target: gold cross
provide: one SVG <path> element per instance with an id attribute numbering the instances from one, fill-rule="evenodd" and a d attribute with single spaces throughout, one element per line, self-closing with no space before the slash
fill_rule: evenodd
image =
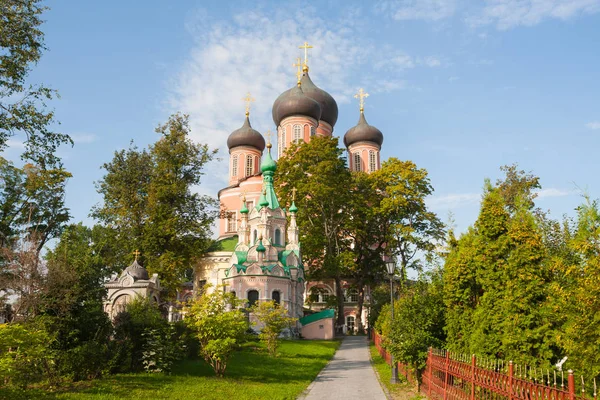
<path id="1" fill-rule="evenodd" d="M 300 82 L 302 75 L 302 67 L 301 58 L 297 56 L 296 63 L 292 64 L 293 67 L 297 67 L 297 71 L 296 74 L 298 82 Z"/>
<path id="2" fill-rule="evenodd" d="M 308 49 L 314 48 L 305 41 L 303 45 L 298 47 L 301 49 L 304 49 L 304 61 L 303 66 L 307 68 L 308 68 Z"/>
<path id="3" fill-rule="evenodd" d="M 295 197 L 297 190 L 295 187 L 291 189 L 292 195 L 292 200 L 295 201 Z"/>
<path id="4" fill-rule="evenodd" d="M 139 250 L 136 249 L 133 253 L 135 257 L 135 261 L 137 261 L 138 257 L 141 253 L 140 254 Z"/>
<path id="5" fill-rule="evenodd" d="M 245 98 L 241 99 L 246 103 L 245 110 L 246 116 L 249 116 L 250 109 L 252 101 L 253 102 L 255 102 L 255 99 L 251 97 L 251 96 L 250 92 L 248 92 Z"/>
<path id="6" fill-rule="evenodd" d="M 241 197 L 243 202 L 246 202 L 246 190 L 243 190 L 240 194 L 239 196 Z"/>
<path id="7" fill-rule="evenodd" d="M 364 91 L 363 88 L 360 88 L 357 94 L 354 95 L 354 98 L 359 98 L 360 110 L 362 113 L 364 110 L 364 99 L 370 95 Z"/>
<path id="8" fill-rule="evenodd" d="M 265 133 L 265 135 L 267 138 L 267 143 L 269 144 L 271 143 L 271 139 L 272 133 L 270 129 Z"/>

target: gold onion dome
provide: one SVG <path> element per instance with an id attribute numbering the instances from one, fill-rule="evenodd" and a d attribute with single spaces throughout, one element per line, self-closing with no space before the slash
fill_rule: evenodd
<path id="1" fill-rule="evenodd" d="M 227 145 L 229 149 L 240 146 L 250 146 L 255 148 L 262 152 L 265 147 L 265 141 L 263 136 L 257 131 L 252 128 L 249 119 L 249 114 L 247 111 L 246 116 L 244 123 L 242 127 L 232 132 L 229 136 L 227 141 Z"/>
<path id="2" fill-rule="evenodd" d="M 349 129 L 344 136 L 344 143 L 346 147 L 358 142 L 370 142 L 375 143 L 379 146 L 381 146 L 383 142 L 383 135 L 381 131 L 375 127 L 368 124 L 364 116 L 364 112 L 361 110 L 359 120 L 357 125 Z"/>
<path id="3" fill-rule="evenodd" d="M 287 117 L 298 115 L 310 117 L 318 121 L 321 117 L 321 106 L 317 101 L 304 94 L 303 89 L 298 85 L 283 93 L 277 98 L 273 106 L 272 112 L 275 125 L 279 126 L 280 122 Z"/>

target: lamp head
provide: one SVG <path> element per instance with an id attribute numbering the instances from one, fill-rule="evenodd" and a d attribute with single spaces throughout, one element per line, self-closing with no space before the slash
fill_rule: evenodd
<path id="1" fill-rule="evenodd" d="M 391 261 L 387 261 L 386 264 L 387 271 L 390 276 L 394 275 L 394 273 L 396 269 L 396 264 L 394 260 L 389 260 Z"/>

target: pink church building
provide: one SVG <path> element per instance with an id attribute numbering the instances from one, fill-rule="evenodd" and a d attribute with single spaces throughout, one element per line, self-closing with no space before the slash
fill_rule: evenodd
<path id="1" fill-rule="evenodd" d="M 296 216 L 297 209 L 294 203 L 287 209 L 281 207 L 273 186 L 273 176 L 277 166 L 271 154 L 271 143 L 266 143 L 262 135 L 251 126 L 248 109 L 242 126 L 230 134 L 227 141 L 229 152 L 229 185 L 219 191 L 218 196 L 223 213 L 219 223 L 219 239 L 216 246 L 195 268 L 194 289 L 198 290 L 206 284 L 231 292 L 251 304 L 260 301 L 273 300 L 283 305 L 291 316 L 301 319 L 297 327 L 305 337 L 319 337 L 328 338 L 333 335 L 333 316 L 328 313 L 326 319 L 304 318 L 304 308 L 321 311 L 326 307 L 327 297 L 336 293 L 333 281 L 306 281 Z M 305 62 L 297 84 L 280 95 L 273 103 L 272 114 L 277 130 L 277 155 L 281 157 L 292 142 L 309 142 L 315 135 L 332 136 L 338 117 L 338 106 L 333 97 L 312 82 Z M 343 139 L 348 152 L 349 168 L 354 171 L 374 172 L 380 168 L 380 154 L 383 138 L 382 132 L 367 123 L 364 114 L 363 100 L 367 95 L 361 90 L 356 97 L 360 98 L 360 113 L 357 125 L 347 131 Z M 352 289 L 351 281 L 344 284 L 346 330 L 354 330 L 357 310 L 358 292 Z M 310 292 L 318 293 L 317 302 L 308 303 Z M 361 320 L 367 321 L 366 306 Z"/>

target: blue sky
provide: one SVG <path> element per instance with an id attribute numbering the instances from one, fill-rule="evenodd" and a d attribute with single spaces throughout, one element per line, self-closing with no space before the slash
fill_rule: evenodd
<path id="1" fill-rule="evenodd" d="M 499 166 L 513 163 L 540 176 L 543 187 L 537 204 L 557 217 L 569 213 L 581 202 L 580 189 L 585 189 L 594 198 L 600 197 L 599 173 L 600 125 L 600 0 L 442 0 L 273 2 L 260 1 L 197 2 L 193 1 L 89 2 L 49 0 L 43 28 L 49 49 L 31 75 L 32 82 L 43 82 L 59 90 L 62 99 L 53 102 L 61 130 L 72 135 L 77 145 L 59 150 L 66 166 L 74 175 L 68 186 L 67 201 L 75 221 L 93 222 L 88 216 L 91 207 L 100 201 L 93 183 L 102 177 L 101 164 L 111 161 L 114 151 L 126 147 L 132 139 L 140 148 L 158 140 L 154 128 L 176 110 L 191 114 L 194 140 L 219 148 L 226 158 L 226 136 L 243 123 L 244 105 L 241 99 L 249 90 L 256 99 L 251 116 L 253 126 L 261 132 L 275 128 L 269 114 L 275 97 L 295 83 L 292 64 L 301 51 L 296 47 L 306 40 L 315 46 L 309 58 L 313 82 L 336 97 L 341 112 L 333 134 L 341 136 L 358 121 L 358 105 L 352 95 L 362 86 L 369 94 L 364 115 L 385 134 L 382 156 L 410 159 L 428 171 L 436 193 L 428 202 L 444 221 L 452 211 L 457 230 L 462 231 L 476 220 L 484 178 L 500 178 Z M 199 191 L 213 195 L 226 184 L 226 161 L 211 163 Z M 14 159 L 19 150 L 17 142 L 5 155 Z"/>

